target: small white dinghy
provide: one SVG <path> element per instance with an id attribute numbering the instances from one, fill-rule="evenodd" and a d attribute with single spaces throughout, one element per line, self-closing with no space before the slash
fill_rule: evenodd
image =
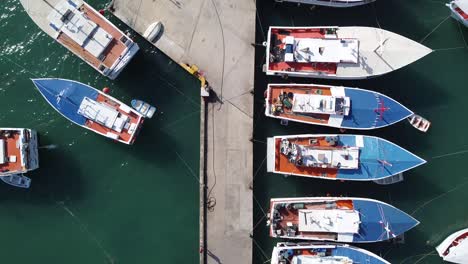
<path id="1" fill-rule="evenodd" d="M 21 188 L 29 188 L 31 183 L 31 179 L 23 175 L 19 174 L 12 174 L 14 175 L 4 176 L 0 177 L 1 180 L 6 183 L 13 186 Z"/>
<path id="2" fill-rule="evenodd" d="M 131 102 L 131 106 L 138 112 L 146 118 L 152 118 L 152 117 L 156 111 L 156 107 L 152 106 L 149 104 L 143 101 L 135 99 L 134 98 Z"/>
<path id="3" fill-rule="evenodd" d="M 427 132 L 431 125 L 431 122 L 424 118 L 418 115 L 414 114 L 412 116 L 408 117 L 408 120 L 411 125 L 417 129 L 423 132 Z"/>

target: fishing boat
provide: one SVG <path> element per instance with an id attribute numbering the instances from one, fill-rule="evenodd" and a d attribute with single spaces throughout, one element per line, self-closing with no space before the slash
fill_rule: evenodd
<path id="1" fill-rule="evenodd" d="M 32 19 L 42 30 L 77 56 L 78 56 L 103 75 L 111 79 L 115 79 L 134 56 L 139 49 L 138 45 L 109 21 L 99 12 L 86 3 L 80 0 L 20 0 L 26 11 Z"/>
<path id="2" fill-rule="evenodd" d="M 311 134 L 305 135 L 276 136 L 267 139 L 267 171 L 281 174 L 334 180 L 372 181 L 384 179 L 424 164 L 426 161 L 393 143 L 379 137 L 358 135 L 330 135 Z"/>
<path id="3" fill-rule="evenodd" d="M 451 16 L 455 19 L 462 23 L 464 26 L 468 27 L 468 0 L 455 0 L 445 5 L 447 5 L 451 11 Z"/>
<path id="4" fill-rule="evenodd" d="M 267 40 L 264 44 L 267 50 L 266 62 L 264 69 L 268 75 L 278 75 L 285 78 L 289 76 L 334 79 L 364 79 L 381 75 L 396 70 L 413 62 L 429 54 L 432 50 L 419 43 L 383 29 L 368 27 L 270 27 L 268 33 Z"/>
<path id="5" fill-rule="evenodd" d="M 290 242 L 280 242 L 273 248 L 271 260 L 270 264 L 315 264 L 319 263 L 326 264 L 340 264 L 338 263 L 347 264 L 357 263 L 376 264 L 391 264 L 372 252 L 345 244 L 323 243 L 311 243 L 305 242 L 298 244 Z"/>
<path id="6" fill-rule="evenodd" d="M 465 264 L 468 263 L 468 228 L 467 228 L 454 233 L 445 239 L 440 245 L 436 247 L 438 254 L 442 257 L 444 261 L 455 263 Z"/>
<path id="7" fill-rule="evenodd" d="M 145 120 L 141 114 L 125 104 L 107 94 L 85 84 L 70 80 L 49 78 L 35 79 L 32 80 L 36 87 L 50 105 L 62 115 L 73 123 L 109 138 L 127 144 L 134 144 L 137 133 Z"/>
<path id="8" fill-rule="evenodd" d="M 305 123 L 347 129 L 360 129 L 364 130 L 384 127 L 393 124 L 413 115 L 413 112 L 398 102 L 387 96 L 377 92 L 355 88 L 310 84 L 269 84 L 265 93 L 266 97 L 265 100 L 266 104 L 265 115 L 274 118 Z"/>
<path id="9" fill-rule="evenodd" d="M 321 6 L 336 7 L 353 7 L 363 5 L 374 2 L 376 0 L 274 0 L 277 2 L 281 2 L 285 1 L 286 2 L 290 2 L 308 4 Z"/>
<path id="10" fill-rule="evenodd" d="M 0 177 L 8 176 L 25 173 L 37 169 L 39 166 L 38 143 L 37 132 L 34 130 L 23 128 L 0 128 Z"/>
<path id="11" fill-rule="evenodd" d="M 29 188 L 31 183 L 31 179 L 23 175 L 17 174 L 13 174 L 15 175 L 4 176 L 0 177 L 1 180 L 6 183 L 15 187 L 22 188 Z"/>
<path id="12" fill-rule="evenodd" d="M 414 114 L 409 117 L 408 118 L 409 123 L 414 127 L 419 130 L 423 132 L 427 132 L 431 125 L 431 122 L 424 118 L 418 115 Z"/>
<path id="13" fill-rule="evenodd" d="M 143 101 L 135 99 L 134 98 L 131 102 L 132 107 L 138 112 L 146 118 L 152 118 L 152 117 L 156 111 L 156 107 L 152 106 L 149 104 Z"/>
<path id="14" fill-rule="evenodd" d="M 290 239 L 315 240 L 351 243 L 363 243 L 384 241 L 398 237 L 407 231 L 419 224 L 417 220 L 400 210 L 390 205 L 380 201 L 366 198 L 332 197 L 312 197 L 308 198 L 285 198 L 271 199 L 268 220 L 270 237 Z"/>

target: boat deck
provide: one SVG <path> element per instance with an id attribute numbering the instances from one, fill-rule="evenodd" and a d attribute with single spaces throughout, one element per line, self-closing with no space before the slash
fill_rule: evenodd
<path id="1" fill-rule="evenodd" d="M 276 224 L 283 230 L 286 230 L 290 224 L 297 226 L 299 225 L 299 211 L 296 209 L 291 208 L 291 210 L 285 207 L 278 210 L 282 218 L 282 220 Z M 337 240 L 337 233 L 333 233 L 331 232 L 327 233 L 323 232 L 305 232 L 297 231 L 296 236 L 308 237 L 321 239 L 328 240 Z M 327 203 L 321 203 L 318 201 L 312 201 L 315 203 L 300 201 L 293 202 L 297 204 L 304 203 L 304 209 L 327 210 Z M 339 200 L 334 202 L 336 205 L 336 209 L 350 210 L 354 208 L 353 201 L 351 200 Z M 271 203 L 270 205 L 273 210 L 274 204 L 280 202 L 276 201 L 275 203 Z M 272 232 L 272 229 L 269 230 Z"/>
<path id="2" fill-rule="evenodd" d="M 68 36 L 62 32 L 57 36 L 57 41 L 61 43 L 71 50 L 71 51 L 84 59 L 94 67 L 98 69 L 101 64 L 111 69 L 115 62 L 119 60 L 122 54 L 127 48 L 125 44 L 120 40 L 124 35 L 120 31 L 107 21 L 98 13 L 95 10 L 85 3 L 79 9 L 92 21 L 111 35 L 112 35 L 113 39 L 103 53 L 104 55 L 103 61 L 99 59 L 86 50 Z"/>
<path id="3" fill-rule="evenodd" d="M 293 36 L 296 38 L 321 39 L 325 38 L 325 34 L 324 29 L 318 28 L 299 29 L 289 30 L 277 28 L 271 28 L 270 51 L 270 57 L 271 53 L 276 54 L 277 57 L 282 57 L 285 55 L 280 52 L 284 50 L 284 39 L 289 36 Z M 303 72 L 320 72 L 328 74 L 336 74 L 338 64 L 334 63 L 317 62 L 311 63 L 287 62 L 283 61 L 284 58 L 278 61 L 270 61 L 268 66 L 270 71 L 280 71 Z"/>
<path id="4" fill-rule="evenodd" d="M 312 86 L 295 86 L 293 87 L 286 85 L 282 86 L 270 86 L 268 95 L 269 101 L 269 106 L 280 106 L 283 104 L 277 100 L 282 93 L 305 94 L 318 94 L 326 96 L 330 96 L 332 95 L 330 87 Z M 330 117 L 330 114 L 298 114 L 293 112 L 289 109 L 282 107 L 283 111 L 277 114 L 276 116 L 282 118 L 286 118 L 308 123 L 310 122 L 318 124 L 327 124 Z M 273 114 L 270 107 L 269 113 Z"/>
<path id="5" fill-rule="evenodd" d="M 87 120 L 85 125 L 89 128 L 102 134 L 106 135 L 108 132 L 116 134 L 119 136 L 119 140 L 129 143 L 132 139 L 132 138 L 136 131 L 131 134 L 125 129 L 120 133 L 104 126 L 91 120 Z M 120 114 L 128 116 L 130 118 L 129 122 L 133 124 L 137 124 L 139 127 L 142 120 L 141 116 L 137 115 L 133 110 L 128 113 L 123 111 L 119 108 L 120 104 L 101 94 L 100 93 L 96 99 L 97 102 L 102 102 L 116 109 Z"/>
<path id="6" fill-rule="evenodd" d="M 23 170 L 21 163 L 20 140 L 20 135 L 18 131 L 4 131 L 0 133 L 0 139 L 4 140 L 5 143 L 4 148 L 5 163 L 0 164 L 0 172 L 10 172 L 17 171 L 19 172 Z M 16 157 L 16 161 L 12 162 L 12 157 Z M 0 159 L 4 157 L 0 157 Z"/>
<path id="7" fill-rule="evenodd" d="M 332 168 L 306 167 L 297 166 L 289 161 L 287 157 L 281 153 L 280 149 L 281 143 L 281 139 L 276 137 L 275 142 L 275 171 L 286 174 L 300 174 L 307 177 L 325 177 L 334 179 L 337 178 L 338 173 L 338 169 Z M 302 145 L 316 146 L 325 147 L 330 147 L 330 145 L 325 139 L 325 137 L 317 137 L 317 143 L 313 145 L 309 141 L 313 138 L 305 138 L 289 139 L 290 142 Z"/>

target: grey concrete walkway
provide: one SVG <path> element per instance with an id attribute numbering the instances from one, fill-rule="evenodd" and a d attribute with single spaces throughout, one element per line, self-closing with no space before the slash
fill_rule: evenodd
<path id="1" fill-rule="evenodd" d="M 140 34 L 144 33 L 148 26 L 159 21 L 164 25 L 164 34 L 155 45 L 175 61 L 193 63 L 206 73 L 207 79 L 222 102 L 208 106 L 207 132 L 208 138 L 208 180 L 207 185 L 217 203 L 207 216 L 207 235 L 208 263 L 221 263 L 226 264 L 251 263 L 252 255 L 252 242 L 249 236 L 252 226 L 252 192 L 249 188 L 253 173 L 252 143 L 248 140 L 252 137 L 253 119 L 253 98 L 249 91 L 253 89 L 254 73 L 254 49 L 250 44 L 255 42 L 255 2 L 251 0 L 129 0 L 114 0 L 114 14 Z"/>

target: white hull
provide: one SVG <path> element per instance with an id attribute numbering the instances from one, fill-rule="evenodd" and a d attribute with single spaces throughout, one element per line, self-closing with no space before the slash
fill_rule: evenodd
<path id="1" fill-rule="evenodd" d="M 341 247 L 347 247 L 352 248 L 367 255 L 371 256 L 377 259 L 386 264 L 390 264 L 389 262 L 377 255 L 369 251 L 348 245 L 349 244 L 338 244 L 327 242 L 329 243 L 310 243 L 304 242 L 296 244 L 291 242 L 280 242 L 273 248 L 271 260 L 270 264 L 279 264 L 278 258 L 280 251 L 285 250 L 291 249 L 292 250 L 301 249 L 322 248 L 320 249 L 327 248 L 334 248 L 338 246 Z"/>
<path id="2" fill-rule="evenodd" d="M 419 43 L 397 34 L 383 29 L 368 27 L 337 27 L 337 35 L 339 39 L 359 39 L 359 52 L 358 63 L 338 63 L 336 74 L 330 74 L 322 72 L 303 72 L 281 71 L 269 70 L 269 56 L 267 56 L 266 65 L 266 71 L 267 75 L 272 75 L 301 77 L 331 79 L 366 79 L 379 76 L 401 68 L 418 60 L 432 52 L 432 50 Z M 292 29 L 325 28 L 323 27 L 271 27 L 268 33 L 267 46 L 267 52 L 270 48 L 271 32 L 271 28 L 283 29 L 285 30 Z"/>
<path id="3" fill-rule="evenodd" d="M 451 245 L 457 238 L 463 234 L 468 232 L 468 228 L 461 230 L 452 234 L 443 241 L 440 245 L 436 247 L 436 250 L 441 257 L 442 257 L 444 261 L 448 261 L 448 262 L 464 264 L 468 263 L 468 240 L 466 239 L 456 246 L 452 247 L 447 255 L 443 257 L 443 254 Z"/>
<path id="4" fill-rule="evenodd" d="M 463 24 L 466 27 L 468 27 L 468 20 L 464 19 L 455 9 L 455 5 L 459 4 L 460 5 L 461 3 L 467 6 L 468 6 L 468 1 L 459 0 L 457 1 L 453 1 L 446 5 L 451 11 L 451 17 Z M 466 11 L 462 9 L 464 12 Z"/>
<path id="5" fill-rule="evenodd" d="M 276 0 L 276 2 L 290 2 L 307 4 L 324 6 L 333 7 L 337 7 L 342 8 L 359 6 L 367 4 L 376 1 L 374 0 L 324 0 Z"/>

